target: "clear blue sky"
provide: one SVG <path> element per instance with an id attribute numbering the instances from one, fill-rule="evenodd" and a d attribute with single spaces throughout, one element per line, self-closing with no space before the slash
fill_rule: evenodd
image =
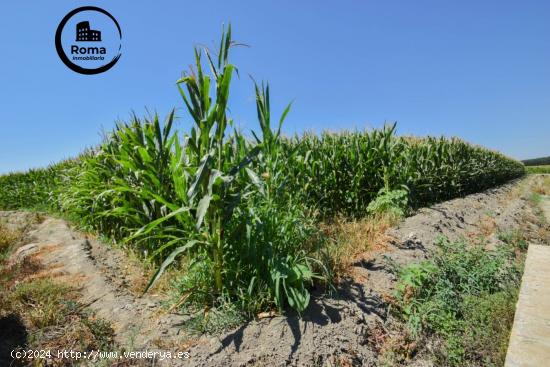
<path id="1" fill-rule="evenodd" d="M 550 154 L 550 2 L 546 1 L 259 1 L 57 1 L 11 1 L 3 3 L 0 13 L 1 55 L 0 70 L 0 173 L 44 165 L 79 153 L 83 148 L 100 142 L 100 129 L 110 130 L 117 118 L 126 119 L 132 110 L 144 115 L 146 107 L 164 116 L 173 106 L 178 108 L 180 131 L 190 124 L 174 83 L 192 61 L 192 46 L 198 43 L 212 45 L 218 41 L 222 22 L 232 22 L 235 38 L 252 46 L 233 50 L 234 62 L 240 68 L 241 78 L 233 85 L 231 115 L 244 130 L 256 127 L 252 84 L 248 76 L 271 81 L 274 112 L 279 113 L 287 102 L 295 100 L 284 130 L 288 133 L 310 130 L 379 127 L 386 121 L 397 120 L 400 134 L 459 136 L 517 158 L 537 157 Z M 54 47 L 55 30 L 62 16 L 80 5 L 94 5 L 104 8 L 117 18 L 123 32 L 121 60 L 109 72 L 93 76 L 80 75 L 71 71 L 59 60 Z"/>

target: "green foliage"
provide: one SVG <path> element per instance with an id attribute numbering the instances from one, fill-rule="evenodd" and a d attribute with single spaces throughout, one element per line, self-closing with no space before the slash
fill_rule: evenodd
<path id="1" fill-rule="evenodd" d="M 193 125 L 183 135 L 174 129 L 175 110 L 162 122 L 156 114 L 141 119 L 134 115 L 129 122 L 119 122 L 113 132 L 107 135 L 101 145 L 74 159 L 42 169 L 0 176 L 0 209 L 39 208 L 60 212 L 76 220 L 83 226 L 135 249 L 158 267 L 147 288 L 152 286 L 170 266 L 179 265 L 185 272 L 177 282 L 182 294 L 190 294 L 186 303 L 216 308 L 229 301 L 250 315 L 259 311 L 289 306 L 300 312 L 307 307 L 310 297 L 308 289 L 313 280 L 327 275 L 326 265 L 319 261 L 323 243 L 317 227 L 318 216 L 346 215 L 352 217 L 389 212 L 397 216 L 405 215 L 408 206 L 419 206 L 482 190 L 522 175 L 523 165 L 498 153 L 470 145 L 458 139 L 433 138 L 417 139 L 395 136 L 395 124 L 374 131 L 313 134 L 290 138 L 281 137 L 281 127 L 291 108 L 288 104 L 277 121 L 271 117 L 269 85 L 255 83 L 256 107 L 260 131 L 252 131 L 250 139 L 235 129 L 229 114 L 230 84 L 236 69 L 229 57 L 235 44 L 229 27 L 222 35 L 216 58 L 208 49 L 194 49 L 195 64 L 176 83 Z"/>
<path id="2" fill-rule="evenodd" d="M 464 311 L 464 328 L 462 344 L 464 347 L 464 354 L 471 360 L 475 360 L 477 365 L 488 366 L 503 366 L 505 360 L 508 344 L 510 331 L 513 324 L 516 304 L 518 295 L 517 288 L 511 287 L 498 292 L 465 297 L 463 309 Z"/>
<path id="3" fill-rule="evenodd" d="M 526 166 L 526 170 L 528 174 L 550 174 L 550 165 L 538 165 L 534 166 Z"/>
<path id="4" fill-rule="evenodd" d="M 526 166 L 533 166 L 550 165 L 550 156 L 546 157 L 544 157 L 532 159 L 523 160 L 522 163 Z"/>
<path id="5" fill-rule="evenodd" d="M 285 258 L 278 258 L 274 260 L 274 265 L 270 270 L 271 280 L 270 284 L 275 296 L 275 301 L 278 307 L 282 310 L 284 299 L 288 300 L 289 305 L 299 311 L 304 311 L 309 302 L 310 296 L 305 286 L 306 282 L 311 281 L 313 277 L 313 273 L 306 262 L 301 262 L 290 255 Z"/>
<path id="6" fill-rule="evenodd" d="M 408 192 L 402 189 L 398 190 L 387 190 L 386 188 L 382 188 L 379 192 L 377 197 L 368 205 L 367 210 L 368 213 L 376 215 L 381 214 L 389 214 L 398 218 L 405 216 L 408 206 Z"/>
<path id="7" fill-rule="evenodd" d="M 230 29 L 223 33 L 217 64 L 213 61 L 208 50 L 195 49 L 195 66 L 176 83 L 194 124 L 181 142 L 177 132 L 172 131 L 174 112 L 170 113 L 162 127 L 157 115 L 141 120 L 136 117 L 129 124 L 119 123 L 116 129 L 95 153 L 81 160 L 73 184 L 62 194 L 64 210 L 77 214 L 86 225 L 140 250 L 153 261 L 161 264 L 146 288 L 152 287 L 169 266 L 183 259 L 187 265 L 185 274 L 179 285 L 182 294 L 193 291 L 187 303 L 217 307 L 231 299 L 250 314 L 276 305 L 282 310 L 287 304 L 301 312 L 307 306 L 310 296 L 306 286 L 313 277 L 310 256 L 316 249 L 305 248 L 315 229 L 301 208 L 291 205 L 292 195 L 283 190 L 281 173 L 285 157 L 279 149 L 280 129 L 289 107 L 283 113 L 276 132 L 271 130 L 268 86 L 256 87 L 257 107 L 261 130 L 253 144 L 232 127 L 232 120 L 227 116 L 230 83 L 235 67 L 229 63 L 229 50 L 233 45 Z M 203 55 L 207 59 L 211 74 L 207 74 L 202 65 Z M 280 271 L 290 261 L 290 274 Z M 275 269 L 282 274 L 274 280 Z"/>
<path id="8" fill-rule="evenodd" d="M 301 194 L 305 203 L 316 208 L 325 216 L 330 216 L 340 213 L 353 217 L 363 217 L 370 202 L 375 199 L 381 188 L 389 189 L 403 187 L 407 187 L 409 194 L 409 204 L 414 207 L 418 207 L 484 190 L 523 175 L 526 169 L 521 163 L 484 148 L 471 145 L 457 138 L 450 139 L 429 137 L 425 138 L 396 137 L 394 124 L 379 130 L 332 133 L 325 132 L 320 135 L 309 134 L 284 141 L 285 148 L 294 153 L 293 163 L 288 165 L 290 185 L 294 191 Z"/>
<path id="9" fill-rule="evenodd" d="M 516 229 L 497 233 L 497 238 L 507 244 L 515 248 L 525 251 L 528 247 L 528 242 L 526 241 L 524 233 L 520 229 Z"/>
<path id="10" fill-rule="evenodd" d="M 62 184 L 67 169 L 77 164 L 78 159 L 64 161 L 41 169 L 32 169 L 24 173 L 20 172 L 3 175 L 0 176 L 0 210 L 10 210 L 22 208 L 32 208 L 44 210 L 58 210 L 60 206 L 57 194 L 57 190 Z"/>
<path id="11" fill-rule="evenodd" d="M 245 321 L 242 314 L 241 310 L 231 303 L 226 303 L 214 309 L 209 310 L 206 312 L 197 312 L 191 315 L 189 319 L 185 324 L 184 327 L 187 333 L 191 335 L 196 335 L 200 336 L 206 334 L 218 335 L 226 331 L 239 326 Z"/>
<path id="12" fill-rule="evenodd" d="M 315 208 L 324 216 L 343 214 L 354 217 L 365 217 L 368 204 L 376 197 L 380 189 L 388 183 L 390 187 L 398 187 L 400 184 L 397 172 L 404 146 L 399 139 L 394 137 L 395 125 L 370 132 L 353 132 L 331 133 L 325 132 L 320 135 L 308 134 L 283 141 L 285 150 L 293 152 L 292 164 L 287 165 L 290 189 L 300 194 L 305 204 Z"/>
<path id="13" fill-rule="evenodd" d="M 444 346 L 437 356 L 443 365 L 461 366 L 469 362 L 484 360 L 484 365 L 498 364 L 502 359 L 502 343 L 506 343 L 513 319 L 515 299 L 521 276 L 521 272 L 516 260 L 513 247 L 504 245 L 493 251 L 486 251 L 482 246 L 476 245 L 469 246 L 464 242 L 451 243 L 445 239 L 438 241 L 438 248 L 432 260 L 406 266 L 401 271 L 397 288 L 397 296 L 400 315 L 407 323 L 412 334 L 418 338 L 427 334 L 433 333 L 442 339 Z M 500 326 L 496 330 L 493 326 L 500 322 Z"/>

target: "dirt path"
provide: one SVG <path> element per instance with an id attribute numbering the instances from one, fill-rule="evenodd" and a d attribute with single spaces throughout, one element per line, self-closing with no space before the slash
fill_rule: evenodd
<path id="1" fill-rule="evenodd" d="M 21 262 L 24 257 L 31 256 L 43 265 L 43 270 L 35 277 L 48 277 L 77 288 L 81 295 L 80 302 L 93 310 L 98 317 L 110 321 L 115 333 L 115 344 L 128 350 L 159 350 L 167 345 L 176 347 L 184 342 L 184 338 L 179 335 L 182 316 L 159 313 L 160 301 L 154 296 L 137 297 L 131 291 L 133 270 L 124 253 L 119 249 L 113 248 L 72 230 L 64 220 L 53 218 L 47 218 L 27 233 L 25 239 L 26 244 L 18 248 L 11 258 L 11 262 Z M 33 215 L 23 212 L 0 212 L 0 217 L 16 228 L 20 227 Z"/>
<path id="2" fill-rule="evenodd" d="M 190 349 L 191 359 L 173 365 L 219 366 L 273 365 L 376 365 L 377 347 L 372 333 L 387 317 L 387 305 L 384 299 L 393 293 L 396 279 L 392 271 L 391 263 L 402 264 L 427 258 L 436 238 L 442 235 L 452 239 L 488 236 L 490 246 L 498 243 L 496 232 L 520 228 L 526 231 L 533 242 L 542 242 L 548 235 L 548 228 L 541 228 L 537 221 L 537 213 L 530 205 L 524 188 L 528 178 L 481 193 L 443 203 L 420 211 L 387 233 L 393 239 L 382 249 L 368 254 L 354 265 L 354 278 L 343 281 L 339 288 L 339 297 L 317 297 L 302 318 L 292 314 L 251 322 L 219 337 L 205 337 Z M 115 329 L 117 343 L 135 350 L 144 349 L 183 348 L 186 344 L 185 336 L 180 333 L 184 316 L 159 312 L 159 298 L 152 296 L 138 297 L 130 291 L 134 278 L 122 251 L 107 246 L 72 230 L 64 220 L 48 218 L 28 231 L 26 244 L 17 251 L 11 260 L 18 261 L 25 256 L 35 256 L 43 263 L 50 276 L 79 287 L 82 294 L 82 302 L 97 312 L 98 316 L 110 321 Z M 13 212 L 0 212 L 0 218 L 15 225 L 24 223 L 29 213 Z M 550 201 L 545 210 L 550 211 Z"/>

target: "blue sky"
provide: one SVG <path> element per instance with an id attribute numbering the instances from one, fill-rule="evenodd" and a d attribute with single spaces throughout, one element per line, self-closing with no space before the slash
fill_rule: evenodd
<path id="1" fill-rule="evenodd" d="M 290 100 L 295 102 L 283 129 L 287 133 L 383 126 L 385 121 L 397 121 L 400 134 L 457 136 L 522 159 L 550 154 L 550 2 L 545 1 L 240 1 L 58 1 L 13 1 L 4 3 L 0 12 L 1 55 L 0 92 L 1 110 L 0 173 L 45 165 L 76 154 L 100 141 L 100 130 L 110 130 L 117 119 L 127 119 L 130 113 L 145 114 L 147 108 L 164 116 L 173 107 L 177 108 L 179 130 L 186 130 L 191 121 L 186 114 L 174 83 L 192 61 L 192 48 L 197 42 L 212 46 L 218 41 L 222 23 L 232 22 L 235 39 L 251 46 L 233 50 L 233 62 L 239 67 L 241 76 L 232 89 L 231 116 L 244 131 L 256 127 L 252 82 L 248 75 L 269 81 L 272 89 L 272 108 L 277 115 Z M 113 14 L 122 28 L 122 57 L 112 69 L 103 74 L 88 76 L 75 73 L 62 64 L 54 48 L 54 33 L 61 18 L 71 10 L 81 5 L 97 5 Z"/>

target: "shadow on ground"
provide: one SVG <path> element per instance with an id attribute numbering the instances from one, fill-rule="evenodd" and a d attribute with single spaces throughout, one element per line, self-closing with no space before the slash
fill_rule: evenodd
<path id="1" fill-rule="evenodd" d="M 21 363 L 11 357 L 11 352 L 18 348 L 24 348 L 27 343 L 28 334 L 24 324 L 19 316 L 15 314 L 10 314 L 0 318 L 0 366 L 17 366 L 22 365 Z"/>

